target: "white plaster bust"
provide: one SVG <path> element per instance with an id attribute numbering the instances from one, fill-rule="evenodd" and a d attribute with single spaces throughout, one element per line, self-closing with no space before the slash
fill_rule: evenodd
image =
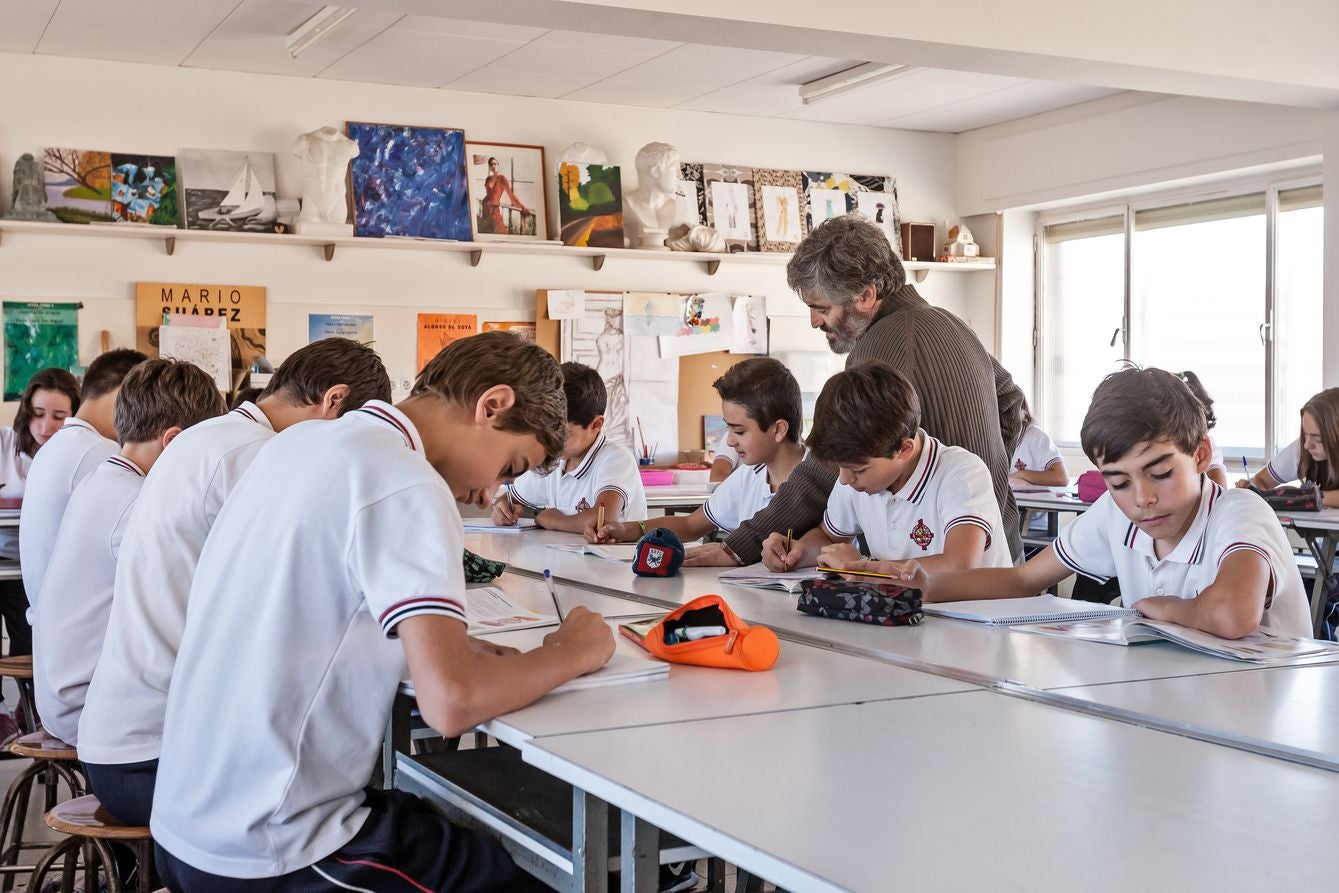
<path id="1" fill-rule="evenodd" d="M 608 164 L 607 154 L 602 150 L 580 141 L 568 146 L 562 153 L 560 157 L 560 163 L 583 164 L 594 164 L 603 166 Z"/>
<path id="2" fill-rule="evenodd" d="M 680 173 L 680 158 L 677 148 L 666 143 L 652 142 L 642 147 L 636 155 L 635 164 L 638 176 L 638 187 L 624 195 L 624 224 L 632 247 L 664 250 L 669 228 L 676 222 L 677 212 L 676 195 Z"/>
<path id="3" fill-rule="evenodd" d="M 303 160 L 302 208 L 298 218 L 299 223 L 346 224 L 348 219 L 346 195 L 346 175 L 349 161 L 360 154 L 358 143 L 335 128 L 327 126 L 301 135 L 295 140 L 292 153 Z"/>

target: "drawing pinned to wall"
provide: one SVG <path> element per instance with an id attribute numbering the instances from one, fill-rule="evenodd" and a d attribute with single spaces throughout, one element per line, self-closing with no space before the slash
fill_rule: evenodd
<path id="1" fill-rule="evenodd" d="M 220 391 L 228 392 L 232 387 L 232 371 L 230 339 L 225 320 L 219 317 L 192 317 L 165 313 L 163 323 L 159 330 L 159 355 L 192 363 L 209 374 Z"/>
<path id="2" fill-rule="evenodd" d="M 732 344 L 734 325 L 730 296 L 726 294 L 700 294 L 688 296 L 684 303 L 684 310 L 678 335 L 659 338 L 661 357 L 673 357 L 717 351 L 728 350 Z"/>
<path id="3" fill-rule="evenodd" d="M 77 363 L 78 324 L 77 315 L 79 304 L 71 303 L 3 302 L 4 365 L 4 401 L 19 400 L 31 377 L 44 368 L 72 369 Z"/>
<path id="4" fill-rule="evenodd" d="M 716 229 L 726 240 L 727 250 L 733 253 L 758 250 L 754 202 L 754 173 L 752 168 L 730 165 L 704 164 L 702 168 L 704 189 L 706 200 L 706 223 Z"/>
<path id="5" fill-rule="evenodd" d="M 633 447 L 632 422 L 628 384 L 629 353 L 623 327 L 623 293 L 600 293 L 586 292 L 581 318 L 564 318 L 560 324 L 560 360 L 578 362 L 596 368 L 606 385 L 607 399 L 604 429 L 610 442 Z"/>
<path id="6" fill-rule="evenodd" d="M 691 225 L 706 225 L 706 199 L 703 187 L 703 178 L 702 165 L 694 163 L 680 163 L 680 177 L 676 194 L 676 204 L 678 208 L 676 223 L 687 223 Z"/>
<path id="7" fill-rule="evenodd" d="M 246 232 L 275 232 L 277 217 L 274 153 L 202 149 L 186 149 L 181 154 L 179 170 L 183 197 L 186 228 L 193 229 Z"/>
<path id="8" fill-rule="evenodd" d="M 539 241 L 547 238 L 545 204 L 545 160 L 543 146 L 534 146 L 470 141 L 465 144 L 469 161 L 468 176 L 475 236 L 497 241 Z"/>
<path id="9" fill-rule="evenodd" d="M 827 219 L 851 212 L 860 212 L 874 220 L 884 229 L 895 251 L 901 254 L 900 233 L 900 217 L 897 205 L 896 181 L 892 177 L 880 175 L 855 175 L 833 172 L 803 171 L 805 195 L 809 210 L 808 223 L 810 229 Z M 862 203 L 861 194 L 875 194 L 865 198 Z"/>
<path id="10" fill-rule="evenodd" d="M 733 300 L 733 337 L 729 353 L 736 354 L 766 355 L 768 351 L 768 323 L 766 309 L 766 297 L 761 295 L 736 295 Z"/>
<path id="11" fill-rule="evenodd" d="M 374 341 L 373 329 L 374 319 L 373 315 L 327 314 L 308 314 L 309 327 L 308 343 L 332 337 L 347 338 L 366 345 Z"/>
<path id="12" fill-rule="evenodd" d="M 754 186 L 760 251 L 794 251 L 807 232 L 807 218 L 804 202 L 803 178 L 799 171 L 770 170 L 755 170 Z"/>
<path id="13" fill-rule="evenodd" d="M 43 152 L 44 187 L 48 208 L 61 222 L 81 224 L 112 221 L 111 196 L 111 155 L 105 152 L 57 148 L 45 148 Z"/>
<path id="14" fill-rule="evenodd" d="M 456 314 L 418 313 L 417 318 L 417 364 L 416 371 L 421 371 L 443 348 L 457 340 L 475 335 L 478 331 L 476 314 Z"/>
<path id="15" fill-rule="evenodd" d="M 112 216 L 115 221 L 176 227 L 178 223 L 179 195 L 175 157 L 168 156 L 136 155 L 114 153 L 110 155 L 111 174 Z"/>
<path id="16" fill-rule="evenodd" d="M 457 129 L 349 122 L 348 135 L 358 143 L 359 155 L 351 162 L 355 235 L 374 237 L 396 236 L 429 239 L 471 241 L 472 233 L 466 166 L 464 131 Z"/>
<path id="17" fill-rule="evenodd" d="M 535 322 L 523 321 L 487 321 L 482 323 L 482 332 L 503 331 L 508 332 L 513 335 L 528 343 L 535 343 L 537 328 Z"/>
<path id="18" fill-rule="evenodd" d="M 680 295 L 661 293 L 625 293 L 624 298 L 624 323 L 626 333 L 630 336 L 669 336 L 678 334 L 681 328 L 684 314 L 684 298 Z"/>
<path id="19" fill-rule="evenodd" d="M 607 165 L 563 163 L 559 167 L 559 182 L 558 197 L 561 239 L 565 245 L 610 248 L 622 248 L 624 244 L 622 195 L 620 167 Z"/>

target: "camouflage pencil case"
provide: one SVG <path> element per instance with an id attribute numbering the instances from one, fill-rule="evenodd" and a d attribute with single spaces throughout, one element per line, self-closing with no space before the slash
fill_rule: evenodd
<path id="1" fill-rule="evenodd" d="M 835 619 L 889 626 L 917 625 L 923 617 L 921 591 L 894 584 L 852 581 L 844 579 L 816 579 L 803 581 L 796 608 L 803 613 Z"/>

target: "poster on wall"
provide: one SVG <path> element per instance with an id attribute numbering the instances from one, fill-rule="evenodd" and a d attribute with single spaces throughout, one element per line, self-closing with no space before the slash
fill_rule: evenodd
<path id="1" fill-rule="evenodd" d="M 478 330 L 477 318 L 476 314 L 455 314 L 421 313 L 417 315 L 417 371 L 421 371 L 427 364 L 442 349 L 453 342 L 477 334 Z"/>
<path id="2" fill-rule="evenodd" d="M 308 343 L 332 337 L 344 337 L 366 345 L 374 340 L 373 333 L 373 315 L 332 314 L 308 314 Z"/>
<path id="3" fill-rule="evenodd" d="M 266 288 L 262 286 L 228 285 L 190 283 L 138 282 L 136 286 L 136 347 L 149 356 L 159 356 L 160 336 L 159 330 L 165 313 L 193 317 L 222 317 L 230 337 L 231 364 L 234 382 L 266 351 Z"/>
<path id="4" fill-rule="evenodd" d="M 482 332 L 505 331 L 528 343 L 535 343 L 537 326 L 534 322 L 526 321 L 487 321 L 482 324 Z"/>
<path id="5" fill-rule="evenodd" d="M 3 306 L 4 360 L 5 371 L 3 400 L 8 401 L 18 400 L 33 374 L 47 367 L 70 369 L 77 365 L 78 324 L 77 319 L 78 303 L 5 302 Z"/>

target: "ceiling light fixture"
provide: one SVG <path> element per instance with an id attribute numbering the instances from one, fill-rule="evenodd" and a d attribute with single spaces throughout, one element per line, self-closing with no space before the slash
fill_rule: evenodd
<path id="1" fill-rule="evenodd" d="M 868 87 L 910 71 L 908 65 L 867 62 L 834 74 L 799 85 L 799 93 L 803 104 L 808 105 Z"/>
<path id="2" fill-rule="evenodd" d="M 331 5 L 326 5 L 316 13 L 286 36 L 285 42 L 291 56 L 296 59 L 307 49 L 336 28 L 357 12 L 357 8 L 348 8 Z"/>

